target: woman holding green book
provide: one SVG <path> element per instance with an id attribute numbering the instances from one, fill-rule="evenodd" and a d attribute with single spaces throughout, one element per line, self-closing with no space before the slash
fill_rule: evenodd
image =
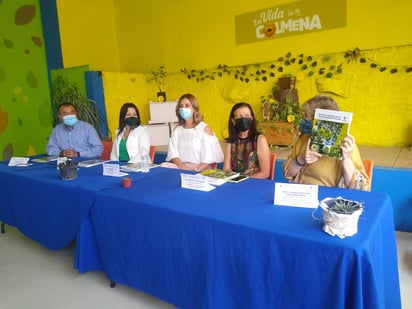
<path id="1" fill-rule="evenodd" d="M 314 147 L 310 147 L 312 137 L 312 123 L 314 119 L 316 109 L 332 110 L 339 111 L 338 104 L 331 98 L 327 96 L 319 95 L 310 99 L 301 106 L 304 113 L 304 118 L 301 123 L 301 134 L 293 146 L 291 153 L 282 166 L 284 176 L 291 182 L 348 188 L 370 191 L 370 181 L 367 175 L 354 137 L 348 133 L 340 142 L 339 147 L 339 154 L 338 158 L 331 156 L 323 155 Z"/>

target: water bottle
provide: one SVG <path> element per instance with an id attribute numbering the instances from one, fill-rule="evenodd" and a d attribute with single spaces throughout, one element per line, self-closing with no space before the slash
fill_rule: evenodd
<path id="1" fill-rule="evenodd" d="M 141 169 L 143 173 L 145 173 L 149 172 L 150 168 L 150 161 L 149 156 L 147 152 L 143 150 L 141 153 Z"/>

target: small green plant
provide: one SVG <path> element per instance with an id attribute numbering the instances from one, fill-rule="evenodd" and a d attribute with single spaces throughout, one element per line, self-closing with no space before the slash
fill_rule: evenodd
<path id="1" fill-rule="evenodd" d="M 58 167 L 61 168 L 75 167 L 79 164 L 72 159 L 71 158 L 67 158 L 67 160 L 63 162 L 59 163 Z"/>
<path id="2" fill-rule="evenodd" d="M 358 210 L 362 209 L 363 207 L 362 203 L 354 201 L 352 201 L 344 199 L 333 199 L 331 200 L 326 202 L 329 211 L 332 211 L 339 214 L 351 214 Z"/>
<path id="3" fill-rule="evenodd" d="M 165 81 L 167 77 L 167 73 L 164 66 L 159 66 L 159 68 L 151 71 L 152 77 L 149 81 L 154 81 L 156 84 L 159 91 L 160 92 L 164 92 Z"/>
<path id="4" fill-rule="evenodd" d="M 284 121 L 298 125 L 302 118 L 302 113 L 297 97 L 296 91 L 294 91 L 295 76 L 288 76 L 291 81 L 291 88 L 289 88 L 281 101 L 275 99 L 275 93 L 279 90 L 279 86 L 275 85 L 272 89 L 272 93 L 266 96 L 262 95 L 260 98 L 264 112 L 264 121 Z"/>
<path id="5" fill-rule="evenodd" d="M 262 104 L 270 104 L 270 114 L 268 120 L 273 121 L 286 121 L 290 123 L 299 124 L 302 117 L 302 115 L 298 101 L 292 101 L 289 99 L 287 97 L 284 104 L 273 98 L 273 94 L 268 96 L 261 96 L 261 100 Z"/>

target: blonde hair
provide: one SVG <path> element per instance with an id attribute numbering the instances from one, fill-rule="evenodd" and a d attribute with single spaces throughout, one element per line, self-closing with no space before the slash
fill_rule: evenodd
<path id="1" fill-rule="evenodd" d="M 183 125 L 186 121 L 180 116 L 179 112 L 180 106 L 180 102 L 184 99 L 188 99 L 191 103 L 192 106 L 194 110 L 193 115 L 193 120 L 196 125 L 200 123 L 203 119 L 203 115 L 200 112 L 199 108 L 199 104 L 196 98 L 193 94 L 187 93 L 180 97 L 177 103 L 175 110 L 178 120 L 178 125 Z"/>
<path id="2" fill-rule="evenodd" d="M 313 118 L 313 117 L 315 113 L 315 109 L 319 108 L 320 109 L 339 110 L 339 108 L 337 102 L 335 101 L 330 97 L 322 95 L 318 95 L 306 101 L 302 106 L 302 110 L 305 114 L 305 117 L 308 117 Z"/>

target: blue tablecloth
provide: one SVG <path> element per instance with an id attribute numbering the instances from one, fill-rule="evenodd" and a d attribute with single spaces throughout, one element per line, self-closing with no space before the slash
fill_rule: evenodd
<path id="1" fill-rule="evenodd" d="M 79 168 L 79 175 L 77 179 L 65 181 L 61 179 L 60 174 L 56 167 L 56 162 L 42 163 L 34 163 L 30 166 L 20 167 L 9 167 L 4 160 L 0 165 L 0 221 L 16 227 L 25 235 L 50 249 L 60 249 L 66 246 L 75 238 L 83 221 L 88 219 L 90 208 L 94 205 L 97 192 L 111 188 L 121 188 L 121 179 L 102 175 L 103 169 L 102 165 L 86 168 Z M 133 179 L 141 179 L 157 173 L 163 173 L 162 169 L 155 168 L 149 173 L 129 173 Z"/>
<path id="2" fill-rule="evenodd" d="M 322 221 L 311 218 L 313 209 L 273 206 L 274 183 L 270 181 L 250 179 L 240 183 L 227 183 L 210 192 L 202 192 L 180 188 L 180 171 L 171 170 L 160 174 L 152 174 L 144 179 L 137 179 L 131 189 L 111 188 L 98 193 L 88 221 L 79 235 L 86 242 L 76 252 L 78 261 L 104 271 L 111 280 L 139 289 L 174 304 L 180 308 L 389 308 L 401 308 L 394 225 L 391 201 L 385 194 L 321 187 L 319 189 L 319 198 L 342 196 L 349 199 L 365 202 L 364 212 L 360 218 L 358 234 L 344 239 L 330 236 L 322 231 Z M 87 271 L 87 266 L 80 271 Z"/>

